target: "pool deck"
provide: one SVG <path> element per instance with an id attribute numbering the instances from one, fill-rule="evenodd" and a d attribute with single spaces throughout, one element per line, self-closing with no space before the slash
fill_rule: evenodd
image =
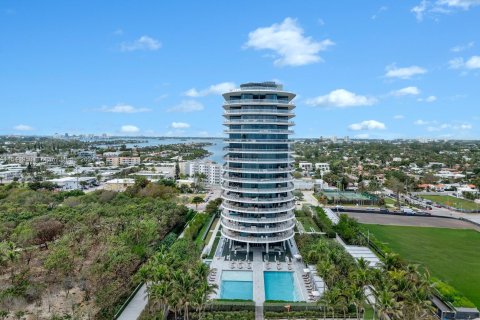
<path id="1" fill-rule="evenodd" d="M 217 251 L 209 267 L 217 270 L 216 276 L 212 279 L 211 283 L 217 284 L 218 288 L 215 294 L 210 295 L 211 300 L 220 298 L 220 291 L 222 271 L 226 270 L 231 271 L 253 271 L 253 299 L 257 306 L 261 306 L 265 302 L 264 279 L 264 271 L 281 271 L 294 272 L 294 284 L 296 288 L 296 293 L 300 295 L 298 300 L 303 301 L 308 301 L 308 292 L 302 278 L 304 268 L 306 267 L 304 262 L 292 259 L 291 270 L 289 270 L 289 266 L 287 262 L 269 262 L 269 269 L 267 269 L 267 263 L 262 260 L 262 250 L 259 248 L 252 248 L 251 252 L 253 252 L 253 260 L 251 263 L 251 269 L 248 268 L 248 262 L 242 261 L 240 269 L 240 262 L 236 261 L 232 269 L 232 261 L 221 255 L 222 249 L 224 243 L 221 239 Z M 321 292 L 322 292 L 322 288 L 316 288 Z"/>

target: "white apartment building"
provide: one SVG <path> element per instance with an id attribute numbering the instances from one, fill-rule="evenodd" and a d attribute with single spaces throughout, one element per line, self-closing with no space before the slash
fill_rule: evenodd
<path id="1" fill-rule="evenodd" d="M 299 168 L 303 170 L 304 171 L 309 171 L 313 170 L 313 164 L 310 162 L 300 161 L 299 164 Z"/>
<path id="2" fill-rule="evenodd" d="M 315 171 L 319 171 L 323 173 L 331 172 L 330 171 L 330 167 L 328 163 L 315 163 Z"/>
<path id="3" fill-rule="evenodd" d="M 134 165 L 138 165 L 142 162 L 141 161 L 140 157 L 107 157 L 106 160 L 106 165 L 111 166 L 122 166 L 124 165 L 129 166 Z"/>
<path id="4" fill-rule="evenodd" d="M 218 185 L 221 183 L 222 167 L 221 165 L 209 160 L 203 160 L 201 161 L 192 161 L 186 162 L 185 167 L 185 173 L 191 177 L 192 177 L 197 173 L 202 173 L 206 176 L 205 183 L 212 185 Z"/>

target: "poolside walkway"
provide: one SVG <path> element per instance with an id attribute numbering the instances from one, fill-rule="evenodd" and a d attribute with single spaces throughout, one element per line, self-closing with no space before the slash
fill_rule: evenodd
<path id="1" fill-rule="evenodd" d="M 135 320 L 139 318 L 142 312 L 146 306 L 148 302 L 147 287 L 145 283 L 142 286 L 128 304 L 121 314 L 116 320 Z"/>

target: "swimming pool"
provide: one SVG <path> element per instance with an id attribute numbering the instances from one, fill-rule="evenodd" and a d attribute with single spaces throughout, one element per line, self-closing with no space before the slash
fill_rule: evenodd
<path id="1" fill-rule="evenodd" d="M 222 273 L 220 289 L 220 299 L 234 299 L 253 300 L 253 273 L 250 271 L 223 271 Z"/>
<path id="2" fill-rule="evenodd" d="M 286 272 L 264 271 L 264 278 L 265 300 L 272 300 L 295 301 L 299 301 L 300 296 L 297 291 L 295 285 L 294 280 L 294 276 L 293 272 Z"/>

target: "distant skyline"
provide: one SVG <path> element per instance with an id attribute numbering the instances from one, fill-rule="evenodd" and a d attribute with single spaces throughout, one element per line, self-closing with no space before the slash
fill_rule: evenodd
<path id="1" fill-rule="evenodd" d="M 297 93 L 295 138 L 329 136 L 376 139 L 417 138 L 480 139 L 480 0 L 382 1 L 290 1 L 264 2 L 251 1 L 225 2 L 216 1 L 136 2 L 51 1 L 35 2 L 5 0 L 0 3 L 0 135 L 103 134 L 125 136 L 184 136 L 223 137 L 222 98 L 220 94 L 245 82 L 273 80 L 284 84 L 285 89 Z"/>

